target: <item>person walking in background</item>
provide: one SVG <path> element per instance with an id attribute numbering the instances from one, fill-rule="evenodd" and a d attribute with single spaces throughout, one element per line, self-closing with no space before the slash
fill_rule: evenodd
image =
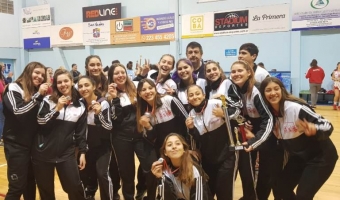
<path id="1" fill-rule="evenodd" d="M 333 109 L 333 110 L 337 110 L 338 108 L 340 111 L 340 100 L 339 96 L 340 84 L 340 62 L 337 63 L 337 68 L 333 71 L 332 75 L 332 79 L 334 82 L 333 88 L 334 92 Z"/>
<path id="2" fill-rule="evenodd" d="M 72 64 L 72 70 L 70 72 L 73 78 L 74 83 L 77 83 L 78 82 L 79 78 L 81 75 L 81 74 L 77 69 L 77 64 Z"/>
<path id="3" fill-rule="evenodd" d="M 318 97 L 318 91 L 320 90 L 321 86 L 322 83 L 325 76 L 324 70 L 319 66 L 317 64 L 317 60 L 315 59 L 314 58 L 310 64 L 310 67 L 307 73 L 306 74 L 306 78 L 309 79 L 310 90 L 311 98 L 311 106 L 312 108 L 316 108 L 316 105 Z"/>

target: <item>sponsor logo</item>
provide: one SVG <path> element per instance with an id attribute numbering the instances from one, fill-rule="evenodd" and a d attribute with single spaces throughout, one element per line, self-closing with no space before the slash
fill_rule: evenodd
<path id="1" fill-rule="evenodd" d="M 116 32 L 128 32 L 133 31 L 133 21 L 132 19 L 129 19 L 125 20 L 120 20 L 116 21 L 115 26 L 116 24 Z"/>
<path id="2" fill-rule="evenodd" d="M 37 30 L 36 29 L 33 33 L 33 35 L 40 35 L 40 32 Z"/>
<path id="3" fill-rule="evenodd" d="M 64 28 L 60 29 L 59 33 L 59 37 L 64 40 L 68 40 L 72 38 L 73 37 L 73 33 L 74 33 L 72 28 L 68 27 L 62 27 Z"/>
<path id="4" fill-rule="evenodd" d="M 99 38 L 100 36 L 100 28 L 96 28 L 94 29 L 93 30 L 93 37 L 95 38 Z"/>
<path id="5" fill-rule="evenodd" d="M 33 45 L 36 46 L 41 46 L 41 43 L 37 40 L 35 41 L 34 41 Z"/>
<path id="6" fill-rule="evenodd" d="M 31 15 L 32 13 L 31 9 L 29 8 L 23 8 L 23 13 L 26 15 Z"/>
<path id="7" fill-rule="evenodd" d="M 248 27 L 248 22 L 249 12 L 248 10 L 244 10 L 242 11 L 227 12 L 221 13 L 215 13 L 214 16 L 214 31 L 234 30 L 237 29 L 247 29 Z"/>
<path id="8" fill-rule="evenodd" d="M 190 30 L 192 31 L 203 30 L 204 28 L 204 17 L 203 15 L 201 16 L 194 16 L 190 17 Z"/>
<path id="9" fill-rule="evenodd" d="M 145 23 L 144 29 L 147 30 L 154 30 L 156 28 L 156 24 L 157 24 L 155 19 L 153 18 L 146 18 L 148 19 L 144 19 L 146 20 Z"/>
<path id="10" fill-rule="evenodd" d="M 317 9 L 321 9 L 327 7 L 329 3 L 329 0 L 312 0 L 310 5 L 311 5 L 312 8 Z"/>
<path id="11" fill-rule="evenodd" d="M 121 3 L 116 3 L 118 4 L 111 4 L 96 6 L 87 7 L 83 7 L 83 21 L 86 22 L 93 21 L 108 20 L 113 19 L 117 19 L 121 18 Z"/>
<path id="12" fill-rule="evenodd" d="M 261 16 L 257 15 L 253 16 L 252 22 L 253 21 L 261 21 L 261 17 L 262 19 L 263 20 L 269 20 L 282 19 L 286 18 L 285 14 L 274 15 L 270 15 L 264 14 Z"/>
<path id="13" fill-rule="evenodd" d="M 94 27 L 92 26 L 97 27 L 103 26 L 106 25 L 102 22 L 95 22 L 93 23 L 88 23 L 88 27 Z"/>

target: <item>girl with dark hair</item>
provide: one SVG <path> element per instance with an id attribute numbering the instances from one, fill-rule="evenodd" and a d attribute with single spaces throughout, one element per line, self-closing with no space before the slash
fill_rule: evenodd
<path id="1" fill-rule="evenodd" d="M 122 192 L 125 200 L 134 200 L 134 184 L 135 172 L 134 155 L 136 154 L 144 171 L 146 172 L 150 171 L 151 165 L 147 160 L 148 156 L 152 153 L 153 148 L 144 140 L 142 133 L 138 132 L 136 125 L 137 125 L 136 116 L 136 104 L 137 92 L 134 84 L 127 75 L 125 66 L 121 64 L 113 64 L 108 71 L 109 87 L 108 92 L 112 110 L 112 123 L 114 128 L 112 130 L 113 133 L 112 138 L 113 146 L 116 156 L 118 165 L 120 170 L 120 174 L 122 181 Z M 147 199 L 151 200 L 155 200 L 155 186 L 152 184 L 148 184 L 148 195 Z M 147 181 L 150 180 L 147 175 Z"/>
<path id="2" fill-rule="evenodd" d="M 91 77 L 96 81 L 97 89 L 101 94 L 101 96 L 105 96 L 107 92 L 108 84 L 107 79 L 103 72 L 103 69 L 101 60 L 99 56 L 95 55 L 91 55 L 87 57 L 85 61 L 85 65 L 86 75 Z"/>
<path id="3" fill-rule="evenodd" d="M 175 133 L 171 133 L 166 137 L 160 150 L 161 157 L 162 159 L 155 162 L 152 165 L 151 171 L 156 177 L 160 179 L 160 184 L 158 194 L 158 199 L 163 200 L 175 200 L 179 199 L 188 200 L 193 200 L 197 199 L 202 200 L 212 200 L 213 198 L 206 183 L 208 178 L 200 166 L 192 160 L 191 155 L 189 152 L 189 146 L 181 135 Z"/>
<path id="4" fill-rule="evenodd" d="M 306 74 L 306 78 L 309 79 L 310 90 L 311 98 L 311 104 L 312 108 L 316 108 L 316 104 L 318 99 L 318 93 L 321 88 L 322 83 L 325 76 L 324 70 L 319 66 L 317 64 L 317 60 L 313 59 L 311 63 L 310 62 L 310 67 L 307 73 Z"/>
<path id="5" fill-rule="evenodd" d="M 35 199 L 36 190 L 31 161 L 31 150 L 36 132 L 38 131 L 38 124 L 36 118 L 39 109 L 39 105 L 47 91 L 48 85 L 46 82 L 46 67 L 42 64 L 38 62 L 30 62 L 25 68 L 22 73 L 15 82 L 9 84 L 3 94 L 4 115 L 6 119 L 5 121 L 3 138 L 4 142 L 4 150 L 7 163 L 7 167 L 8 191 L 6 195 L 6 199 L 14 199 L 19 200 L 23 193 L 24 199 Z"/>
<path id="6" fill-rule="evenodd" d="M 40 106 L 38 114 L 38 122 L 41 126 L 41 128 L 36 136 L 32 150 L 32 161 L 39 193 L 42 200 L 47 199 L 55 199 L 54 186 L 54 171 L 56 170 L 58 174 L 63 190 L 67 193 L 70 200 L 79 200 L 86 199 L 83 186 L 79 176 L 77 162 L 75 158 L 75 148 L 77 147 L 80 153 L 79 164 L 79 169 L 82 170 L 85 168 L 85 154 L 87 150 L 86 139 L 87 126 L 86 119 L 87 114 L 84 104 L 79 101 L 79 96 L 77 91 L 73 86 L 73 81 L 70 72 L 64 69 L 57 69 L 54 75 L 52 87 L 54 94 L 46 96 Z"/>
<path id="7" fill-rule="evenodd" d="M 187 92 L 186 91 L 188 86 L 193 85 L 198 85 L 203 89 L 205 88 L 206 84 L 206 83 L 205 79 L 197 78 L 196 77 L 193 73 L 194 68 L 190 60 L 189 60 L 185 58 L 178 60 L 178 61 L 176 65 L 176 70 L 178 75 L 180 79 L 180 81 L 178 84 L 178 88 L 177 95 L 185 107 L 188 112 L 190 109 L 188 106 L 187 96 Z"/>
<path id="8" fill-rule="evenodd" d="M 244 116 L 247 121 L 245 124 L 246 126 L 246 131 L 248 135 L 253 135 L 243 144 L 250 147 L 245 147 L 245 151 L 240 151 L 239 168 L 242 184 L 244 200 L 256 200 L 256 194 L 254 182 L 254 170 L 257 153 L 256 151 L 251 151 L 256 149 L 268 139 L 270 138 L 273 127 L 273 117 L 267 106 L 263 101 L 261 94 L 255 86 L 254 72 L 246 61 L 239 60 L 233 63 L 231 67 L 231 79 L 236 86 L 237 90 L 243 101 L 243 107 L 242 111 Z M 263 148 L 270 148 L 266 145 L 277 144 L 270 139 Z"/>
<path id="9" fill-rule="evenodd" d="M 308 200 L 312 200 L 317 192 L 331 175 L 338 158 L 337 151 L 334 145 L 329 137 L 333 130 L 332 124 L 321 116 L 314 112 L 304 101 L 289 94 L 280 80 L 273 77 L 268 77 L 261 84 L 260 92 L 265 97 L 264 100 L 276 118 L 276 123 L 274 131 L 275 136 L 278 138 L 289 155 L 288 161 L 284 167 L 277 184 L 283 200 L 301 199 Z M 293 191 L 297 185 L 296 194 Z"/>
<path id="10" fill-rule="evenodd" d="M 144 79 L 139 82 L 137 89 L 138 96 L 137 99 L 137 118 L 138 126 L 137 126 L 139 133 L 144 131 L 148 140 L 154 142 L 155 148 L 157 153 L 163 143 L 165 138 L 168 134 L 172 132 L 176 132 L 180 134 L 185 138 L 187 138 L 187 131 L 185 125 L 185 120 L 188 114 L 180 101 L 176 98 L 169 95 L 161 96 L 156 90 L 156 85 L 152 80 L 148 79 Z"/>
<path id="11" fill-rule="evenodd" d="M 196 85 L 192 85 L 187 88 L 188 98 L 188 102 L 193 109 L 190 111 L 189 116 L 186 120 L 186 125 L 189 130 L 189 132 L 199 144 L 199 149 L 201 153 L 202 157 L 201 161 L 204 171 L 208 174 L 209 178 L 208 184 L 212 194 L 214 197 L 216 195 L 218 200 L 233 200 L 233 194 L 234 182 L 237 170 L 237 166 L 235 161 L 238 156 L 238 151 L 229 151 L 229 146 L 231 143 L 228 136 L 227 128 L 223 112 L 219 115 L 215 114 L 214 109 L 222 107 L 222 101 L 218 99 L 214 99 L 206 100 L 202 88 Z M 239 108 L 231 103 L 229 96 L 228 98 L 228 114 L 230 118 L 235 120 L 240 113 Z"/>
<path id="12" fill-rule="evenodd" d="M 99 181 L 100 197 L 103 200 L 110 200 L 113 198 L 112 183 L 109 173 L 109 168 L 112 150 L 110 139 L 112 126 L 110 110 L 110 105 L 101 95 L 96 89 L 96 83 L 90 76 L 81 76 L 78 81 L 78 88 L 79 92 L 82 97 L 82 101 L 87 109 L 87 123 L 88 127 L 87 138 L 87 142 L 89 149 L 85 156 L 87 161 L 85 170 L 81 171 L 80 173 L 85 172 L 81 177 L 84 184 L 86 186 L 89 179 L 95 179 L 91 181 Z M 89 199 L 94 198 L 94 194 L 87 194 Z"/>
<path id="13" fill-rule="evenodd" d="M 206 99 L 218 98 L 222 95 L 228 96 L 231 98 L 228 100 L 233 100 L 233 104 L 238 107 L 242 107 L 243 106 L 237 103 L 241 103 L 240 98 L 237 94 L 237 89 L 230 79 L 227 78 L 219 64 L 220 63 L 211 60 L 206 63 L 205 68 L 205 74 L 207 85 L 205 88 L 205 93 Z"/>
<path id="14" fill-rule="evenodd" d="M 333 110 L 337 110 L 338 108 L 340 111 L 340 91 L 340 61 L 337 65 L 337 68 L 333 71 L 332 75 L 332 79 L 334 82 L 333 86 L 334 94 L 333 106 Z"/>
<path id="15" fill-rule="evenodd" d="M 106 76 L 103 72 L 103 69 L 101 60 L 99 56 L 95 55 L 89 55 L 85 60 L 85 65 L 86 75 L 94 79 L 96 83 L 96 89 L 101 95 L 99 96 L 104 97 L 108 96 L 107 95 L 108 87 L 108 80 Z M 109 169 L 113 184 L 114 198 L 116 200 L 120 199 L 118 192 L 120 188 L 120 178 L 115 156 L 114 152 L 112 152 L 112 156 L 110 165 L 110 169 Z M 88 185 L 86 187 L 86 191 L 89 195 L 94 196 L 98 188 L 97 178 L 93 177 L 89 177 Z"/>

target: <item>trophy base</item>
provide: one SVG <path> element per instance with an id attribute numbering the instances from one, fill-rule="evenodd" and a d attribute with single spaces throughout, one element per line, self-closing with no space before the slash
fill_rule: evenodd
<path id="1" fill-rule="evenodd" d="M 244 146 L 240 145 L 235 145 L 237 146 L 229 146 L 229 150 L 231 151 L 235 151 L 244 150 Z"/>

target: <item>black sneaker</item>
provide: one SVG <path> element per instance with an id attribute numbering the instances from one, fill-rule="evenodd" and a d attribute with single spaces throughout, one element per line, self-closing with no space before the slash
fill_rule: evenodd
<path id="1" fill-rule="evenodd" d="M 137 193 L 135 199 L 138 200 L 143 200 L 144 195 L 145 197 L 146 191 L 147 190 L 140 190 L 142 191 L 137 191 Z"/>
<path id="2" fill-rule="evenodd" d="M 90 195 L 88 195 L 86 199 L 89 200 L 95 200 L 94 196 Z"/>
<path id="3" fill-rule="evenodd" d="M 120 195 L 118 193 L 114 193 L 113 195 L 113 199 L 116 200 L 120 200 Z"/>

